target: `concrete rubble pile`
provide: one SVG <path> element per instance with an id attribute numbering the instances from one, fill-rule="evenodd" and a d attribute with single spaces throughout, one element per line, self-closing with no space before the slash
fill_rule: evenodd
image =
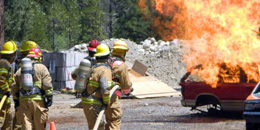
<path id="1" fill-rule="evenodd" d="M 73 51 L 60 51 L 58 52 L 44 52 L 43 55 L 43 64 L 47 66 L 48 67 L 52 78 L 52 82 L 55 90 L 59 90 L 64 88 L 73 89 L 76 81 L 72 80 L 71 75 L 72 71 L 77 67 L 82 59 L 88 55 L 89 54 L 81 52 Z"/>
<path id="2" fill-rule="evenodd" d="M 88 48 L 87 50 L 88 43 L 83 43 L 81 44 L 75 45 L 75 46 L 69 49 L 69 51 L 75 51 L 84 53 L 88 53 Z"/>

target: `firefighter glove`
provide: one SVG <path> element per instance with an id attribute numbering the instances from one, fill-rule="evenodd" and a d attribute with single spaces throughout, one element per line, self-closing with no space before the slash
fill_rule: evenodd
<path id="1" fill-rule="evenodd" d="M 47 97 L 46 95 L 46 99 L 47 101 L 45 103 L 46 107 L 50 107 L 52 104 L 52 100 L 53 96 L 52 95 L 48 95 Z"/>

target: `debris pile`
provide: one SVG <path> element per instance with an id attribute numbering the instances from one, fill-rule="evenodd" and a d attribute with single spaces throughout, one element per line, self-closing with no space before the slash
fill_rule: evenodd
<path id="1" fill-rule="evenodd" d="M 70 49 L 68 50 L 71 51 L 76 51 L 84 53 L 88 53 L 88 48 L 87 50 L 88 43 L 84 43 L 76 45 Z"/>

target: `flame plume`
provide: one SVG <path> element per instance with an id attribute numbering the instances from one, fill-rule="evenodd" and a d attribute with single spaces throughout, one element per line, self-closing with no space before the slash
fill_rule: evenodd
<path id="1" fill-rule="evenodd" d="M 247 74 L 247 82 L 254 81 L 259 81 L 260 45 L 260 41 L 258 36 L 260 24 L 260 0 L 179 0 L 152 0 L 155 4 L 155 9 L 162 15 L 160 16 L 170 17 L 171 19 L 167 21 L 160 21 L 160 18 L 155 18 L 153 27 L 157 27 L 159 35 L 165 40 L 172 40 L 175 38 L 184 38 L 189 40 L 189 42 L 184 42 L 184 45 L 189 47 L 191 51 L 185 54 L 185 61 L 187 64 L 187 70 L 193 66 L 201 64 L 202 68 L 196 71 L 207 83 L 215 87 L 222 72 L 221 67 L 223 63 L 230 69 L 239 67 Z M 146 0 L 141 0 L 139 2 L 143 2 Z M 183 36 L 185 37 L 178 37 Z"/>

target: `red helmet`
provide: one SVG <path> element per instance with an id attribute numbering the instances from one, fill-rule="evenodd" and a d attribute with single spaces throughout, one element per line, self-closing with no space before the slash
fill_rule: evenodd
<path id="1" fill-rule="evenodd" d="M 42 55 L 41 50 L 36 48 L 33 48 L 29 50 L 27 57 L 31 57 L 40 58 Z"/>
<path id="2" fill-rule="evenodd" d="M 96 52 L 96 49 L 99 44 L 100 46 L 100 42 L 97 40 L 93 40 L 91 41 L 90 42 L 88 48 L 89 51 L 93 51 Z"/>

